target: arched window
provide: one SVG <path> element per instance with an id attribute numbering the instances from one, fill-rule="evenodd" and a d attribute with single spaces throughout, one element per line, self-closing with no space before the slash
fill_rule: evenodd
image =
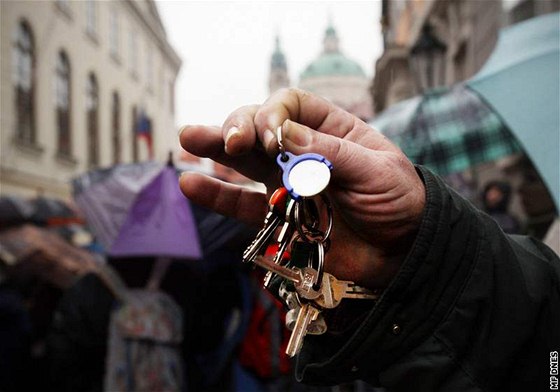
<path id="1" fill-rule="evenodd" d="M 112 101 L 112 134 L 113 156 L 113 163 L 121 163 L 121 146 L 120 123 L 120 100 L 118 92 L 113 92 Z"/>
<path id="2" fill-rule="evenodd" d="M 86 95 L 87 122 L 88 144 L 88 162 L 89 166 L 97 166 L 99 163 L 99 140 L 98 119 L 99 97 L 98 85 L 97 80 L 94 74 L 90 73 L 88 77 Z"/>
<path id="3" fill-rule="evenodd" d="M 57 132 L 57 143 L 58 155 L 71 156 L 71 134 L 70 119 L 71 97 L 71 75 L 70 66 L 67 55 L 64 51 L 60 51 L 58 56 L 56 68 L 56 110 Z"/>
<path id="4" fill-rule="evenodd" d="M 131 121 L 132 127 L 131 133 L 132 137 L 131 143 L 132 141 L 132 152 L 133 162 L 138 162 L 138 152 L 137 139 L 138 117 L 138 110 L 136 106 L 133 106 L 132 111 L 132 117 Z"/>
<path id="5" fill-rule="evenodd" d="M 18 24 L 15 36 L 13 60 L 14 62 L 14 78 L 15 96 L 16 118 L 16 137 L 19 139 L 29 143 L 34 143 L 36 138 L 35 131 L 34 92 L 35 60 L 34 44 L 32 34 L 29 26 L 24 20 Z"/>

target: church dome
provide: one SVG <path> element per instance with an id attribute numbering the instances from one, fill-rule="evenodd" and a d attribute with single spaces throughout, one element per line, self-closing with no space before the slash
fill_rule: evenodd
<path id="1" fill-rule="evenodd" d="M 333 76 L 337 75 L 366 77 L 366 76 L 361 66 L 341 53 L 338 46 L 338 39 L 336 31 L 331 24 L 326 29 L 324 41 L 324 49 L 317 59 L 310 63 L 300 75 L 301 80 L 322 76 Z"/>
<path id="2" fill-rule="evenodd" d="M 321 76 L 346 75 L 366 77 L 365 73 L 360 65 L 344 56 L 341 52 L 336 53 L 323 53 L 314 61 L 308 65 L 301 75 L 301 79 L 304 79 Z"/>

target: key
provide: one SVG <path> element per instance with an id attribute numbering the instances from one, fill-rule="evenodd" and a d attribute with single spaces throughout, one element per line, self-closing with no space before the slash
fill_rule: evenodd
<path id="1" fill-rule="evenodd" d="M 278 292 L 281 299 L 282 299 L 289 309 L 299 309 L 301 306 L 301 302 L 296 292 L 288 290 L 287 286 L 285 281 L 280 284 Z"/>
<path id="2" fill-rule="evenodd" d="M 297 292 L 288 290 L 285 280 L 279 287 L 279 296 L 285 303 L 288 306 L 289 310 L 286 315 L 285 324 L 288 330 L 293 331 L 302 303 L 299 298 Z M 322 314 L 320 314 L 317 319 L 311 322 L 307 330 L 307 334 L 317 335 L 324 334 L 327 330 L 327 326 L 324 318 Z"/>
<path id="3" fill-rule="evenodd" d="M 300 285 L 303 280 L 303 275 L 300 269 L 286 267 L 279 264 L 274 263 L 270 257 L 261 256 L 257 256 L 253 262 L 257 265 L 282 277 L 294 283 L 294 285 Z"/>
<path id="4" fill-rule="evenodd" d="M 379 294 L 372 292 L 372 291 L 357 285 L 354 282 L 339 280 L 332 275 L 324 272 L 321 287 L 321 296 L 320 296 L 314 300 L 319 307 L 327 309 L 331 309 L 337 307 L 344 298 L 377 300 L 379 298 Z"/>
<path id="5" fill-rule="evenodd" d="M 286 207 L 286 211 L 283 224 L 277 239 L 278 249 L 273 259 L 274 263 L 279 264 L 282 262 L 282 259 L 285 252 L 292 239 L 293 234 L 295 230 L 293 226 L 292 214 L 295 204 L 296 204 L 294 199 L 290 199 L 287 203 Z M 265 276 L 263 284 L 265 288 L 269 288 L 272 279 L 274 274 L 269 270 Z"/>
<path id="6" fill-rule="evenodd" d="M 270 241 L 276 230 L 283 221 L 285 213 L 285 205 L 288 195 L 286 188 L 281 187 L 274 192 L 269 201 L 269 211 L 265 218 L 263 228 L 258 232 L 256 237 L 243 253 L 243 262 L 251 262 L 263 251 Z"/>
<path id="7" fill-rule="evenodd" d="M 307 329 L 306 334 L 315 335 L 320 335 L 325 333 L 328 329 L 324 318 L 322 314 L 319 314 L 316 320 L 312 321 L 309 325 Z M 285 323 L 288 330 L 293 331 L 295 326 L 300 309 L 300 306 L 289 310 L 286 315 L 286 321 Z"/>
<path id="8" fill-rule="evenodd" d="M 306 299 L 312 300 L 321 296 L 321 291 L 315 290 L 313 286 L 317 279 L 318 271 L 308 267 L 301 269 L 293 267 L 288 267 L 274 263 L 270 257 L 261 256 L 257 256 L 253 262 L 258 265 L 268 270 L 293 283 L 298 295 Z"/>
<path id="9" fill-rule="evenodd" d="M 278 250 L 275 256 L 273 261 L 278 264 L 282 261 L 282 257 L 288 246 L 291 241 L 293 234 L 295 230 L 293 226 L 292 212 L 296 203 L 294 199 L 290 199 L 287 204 L 286 211 L 283 224 L 277 239 L 279 246 Z"/>
<path id="10" fill-rule="evenodd" d="M 307 330 L 312 321 L 316 320 L 320 313 L 320 310 L 310 303 L 304 303 L 301 307 L 287 346 L 286 353 L 288 356 L 293 357 L 298 354 L 302 347 L 304 338 L 307 332 Z"/>

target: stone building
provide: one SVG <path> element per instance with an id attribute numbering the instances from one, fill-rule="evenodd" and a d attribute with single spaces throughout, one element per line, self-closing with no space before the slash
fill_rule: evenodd
<path id="1" fill-rule="evenodd" d="M 340 49 L 338 35 L 333 26 L 329 25 L 326 30 L 323 45 L 323 49 L 317 58 L 313 61 L 301 72 L 298 87 L 324 97 L 344 109 L 367 121 L 373 117 L 372 105 L 369 90 L 370 81 L 359 64 L 345 56 Z M 288 87 L 290 83 L 287 77 L 287 64 L 285 56 L 281 50 L 277 39 L 276 49 L 271 58 L 271 66 L 269 82 L 270 93 L 281 87 Z"/>
<path id="2" fill-rule="evenodd" d="M 478 71 L 488 58 L 493 49 L 501 23 L 502 15 L 502 5 L 500 0 L 475 1 L 453 0 L 383 0 L 382 5 L 382 24 L 384 51 L 376 63 L 375 76 L 371 91 L 376 111 L 381 111 L 395 103 L 417 94 L 428 88 L 451 84 L 467 79 Z M 416 65 L 412 54 L 415 48 L 431 40 L 431 44 L 442 49 L 440 58 L 432 60 L 434 64 L 428 64 L 430 70 L 427 75 L 422 75 L 427 70 L 420 70 Z M 429 83 L 422 83 L 422 77 L 429 79 Z"/>
<path id="3" fill-rule="evenodd" d="M 82 1 L 59 0 L 55 1 L 1 1 L 1 45 L 0 180 L 0 192 L 33 195 L 39 192 L 53 196 L 69 196 L 69 180 L 74 176 L 91 168 L 108 166 L 116 163 L 153 159 L 164 161 L 176 142 L 174 118 L 174 85 L 182 62 L 167 40 L 165 30 L 153 0 L 100 2 L 92 0 Z"/>
<path id="4" fill-rule="evenodd" d="M 395 103 L 420 93 L 427 88 L 436 87 L 440 85 L 448 86 L 467 79 L 474 75 L 488 59 L 494 47 L 499 30 L 502 26 L 519 22 L 532 17 L 560 10 L 560 0 L 488 0 L 482 1 L 460 0 L 382 0 L 382 25 L 384 48 L 382 56 L 377 60 L 371 92 L 376 112 L 380 112 Z M 420 69 L 414 55 L 415 48 L 426 44 L 442 48 L 440 58 L 432 59 L 432 64 L 427 64 L 431 72 Z M 430 78 L 430 84 L 421 79 Z"/>

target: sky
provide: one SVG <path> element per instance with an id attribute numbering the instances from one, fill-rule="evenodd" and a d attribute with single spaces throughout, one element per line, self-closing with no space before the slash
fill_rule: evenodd
<path id="1" fill-rule="evenodd" d="M 292 85 L 297 85 L 300 72 L 321 53 L 324 34 L 330 18 L 338 34 L 341 51 L 351 59 L 359 63 L 370 79 L 373 75 L 375 61 L 382 53 L 382 42 L 380 23 L 381 1 L 326 1 L 318 2 L 296 1 L 248 1 L 243 2 L 158 0 L 157 6 L 171 44 L 184 62 L 176 83 L 176 126 L 188 124 L 220 125 L 233 110 L 244 105 L 263 102 L 268 96 L 268 81 L 270 66 L 270 58 L 274 50 L 276 33 L 280 36 L 281 46 L 287 58 L 288 70 Z"/>

